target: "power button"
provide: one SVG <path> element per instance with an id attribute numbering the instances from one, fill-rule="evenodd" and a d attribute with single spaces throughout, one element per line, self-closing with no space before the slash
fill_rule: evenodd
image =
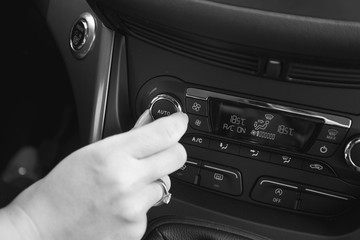
<path id="1" fill-rule="evenodd" d="M 316 141 L 310 149 L 308 153 L 312 155 L 314 155 L 324 157 L 328 157 L 334 154 L 338 147 L 338 146 L 339 145 L 326 142 L 320 141 Z"/>

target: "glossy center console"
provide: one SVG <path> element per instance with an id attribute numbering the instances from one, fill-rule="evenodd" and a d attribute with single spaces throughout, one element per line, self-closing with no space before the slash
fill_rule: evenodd
<path id="1" fill-rule="evenodd" d="M 349 132 L 359 133 L 358 129 L 352 127 L 359 121 L 358 117 L 333 113 L 326 113 L 303 108 L 299 106 L 287 106 L 258 99 L 251 99 L 236 95 L 231 95 L 203 89 L 191 85 L 172 77 L 157 77 L 145 84 L 139 92 L 137 103 L 137 108 L 139 113 L 149 107 L 159 113 L 169 113 L 174 112 L 174 107 L 167 104 L 158 104 L 159 96 L 167 103 L 170 98 L 183 107 L 183 111 L 189 115 L 189 129 L 181 141 L 187 148 L 189 158 L 186 164 L 171 176 L 202 191 L 206 190 L 230 198 L 304 214 L 315 214 L 323 216 L 331 216 L 340 214 L 353 207 L 359 197 L 359 188 L 355 183 L 359 183 L 359 178 L 350 167 L 344 175 L 345 160 L 342 154 L 342 146 L 346 145 L 346 137 Z M 318 178 L 324 180 L 319 182 L 314 180 Z M 154 109 L 154 98 L 157 103 Z"/>
<path id="2" fill-rule="evenodd" d="M 185 216 L 217 222 L 235 227 L 242 226 L 275 239 L 322 239 L 328 237 L 339 239 L 359 230 L 359 224 L 354 220 L 360 213 L 360 175 L 357 161 L 360 130 L 360 110 L 356 103 L 360 102 L 358 24 L 342 21 L 341 14 L 335 19 L 316 19 L 318 8 L 300 15 L 300 8 L 292 9 L 290 5 L 284 6 L 284 11 L 268 11 L 255 6 L 259 1 L 167 1 L 163 0 L 149 1 L 138 0 L 130 1 L 95 0 L 90 2 L 97 7 L 116 34 L 104 136 L 131 129 L 132 125 L 145 109 L 152 108 L 154 118 L 166 116 L 180 109 L 189 115 L 189 128 L 181 141 L 187 150 L 188 160 L 183 167 L 171 175 L 173 199 L 170 205 L 163 208 L 152 209 L 149 213 L 149 221 L 168 215 Z M 310 1 L 294 1 L 304 7 Z M 332 12 L 328 8 L 322 12 L 324 17 Z M 292 10 L 298 10 L 299 15 L 293 14 Z M 330 1 L 334 5 L 340 1 Z"/>

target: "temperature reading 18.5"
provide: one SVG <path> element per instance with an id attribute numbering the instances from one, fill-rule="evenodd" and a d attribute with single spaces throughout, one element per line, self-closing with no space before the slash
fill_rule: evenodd
<path id="1" fill-rule="evenodd" d="M 284 125 L 279 125 L 278 128 L 277 132 L 280 134 L 292 136 L 294 135 L 294 129 L 286 126 Z"/>
<path id="2" fill-rule="evenodd" d="M 244 123 L 246 119 L 240 117 L 236 115 L 231 115 L 230 119 L 230 123 L 234 124 L 239 125 L 245 126 L 245 123 Z"/>

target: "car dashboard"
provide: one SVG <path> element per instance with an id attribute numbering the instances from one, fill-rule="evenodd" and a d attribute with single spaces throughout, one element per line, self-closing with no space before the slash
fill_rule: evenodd
<path id="1" fill-rule="evenodd" d="M 149 230 L 145 238 L 151 236 L 151 227 L 183 223 L 190 229 L 207 227 L 205 231 L 214 237 L 213 229 L 222 229 L 226 233 L 242 230 L 248 239 L 360 239 L 360 224 L 357 220 L 360 209 L 360 18 L 357 12 L 359 1 L 321 0 L 315 2 L 307 0 L 240 1 L 228 0 L 152 0 L 102 0 L 52 1 L 37 1 L 55 38 L 70 76 L 77 106 L 83 143 L 90 143 L 131 129 L 142 112 L 149 108 L 155 119 L 181 110 L 189 115 L 189 128 L 180 141 L 185 147 L 188 155 L 187 163 L 179 170 L 171 174 L 173 199 L 169 205 L 151 209 L 148 214 Z M 166 231 L 173 237 L 180 231 L 180 239 L 187 239 L 180 229 L 169 227 Z"/>

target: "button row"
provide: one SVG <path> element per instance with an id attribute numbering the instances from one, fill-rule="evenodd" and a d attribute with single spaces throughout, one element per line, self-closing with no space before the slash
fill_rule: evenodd
<path id="1" fill-rule="evenodd" d="M 231 168 L 220 166 L 205 162 L 201 162 L 197 160 L 189 159 L 184 166 L 172 174 L 171 176 L 175 178 L 179 179 L 192 184 L 198 185 L 205 188 L 232 195 L 240 195 L 242 192 L 242 178 L 241 174 L 238 170 Z"/>
<path id="2" fill-rule="evenodd" d="M 197 99 L 197 98 L 186 97 L 186 111 L 188 115 L 189 119 L 189 123 L 190 127 L 196 130 L 204 132 L 211 132 L 211 128 L 210 123 L 208 117 L 208 105 L 206 100 Z"/>
<path id="3" fill-rule="evenodd" d="M 284 166 L 292 168 L 304 170 L 310 172 L 321 174 L 329 176 L 336 176 L 335 172 L 333 171 L 331 167 L 324 163 L 316 161 L 302 159 L 295 157 L 266 151 L 254 148 L 243 146 L 225 141 L 214 139 L 200 135 L 185 135 L 181 140 L 182 143 L 188 144 L 196 146 L 226 153 L 263 161 Z"/>
<path id="4" fill-rule="evenodd" d="M 330 192 L 312 187 L 304 186 L 294 183 L 277 179 L 267 178 L 261 178 L 256 184 L 251 194 L 252 199 L 256 201 L 271 205 L 289 209 L 297 210 L 311 213 L 332 215 L 339 213 L 347 208 L 355 198 L 336 193 L 330 193 Z"/>
<path id="5" fill-rule="evenodd" d="M 309 150 L 308 153 L 310 155 L 322 157 L 329 157 L 333 155 L 337 150 L 339 146 L 338 144 L 318 140 L 314 142 L 314 143 Z M 202 132 L 206 132 L 210 133 L 211 131 L 211 127 L 209 121 L 207 117 L 193 115 L 189 115 L 189 123 L 190 127 L 196 130 L 198 130 Z"/>

